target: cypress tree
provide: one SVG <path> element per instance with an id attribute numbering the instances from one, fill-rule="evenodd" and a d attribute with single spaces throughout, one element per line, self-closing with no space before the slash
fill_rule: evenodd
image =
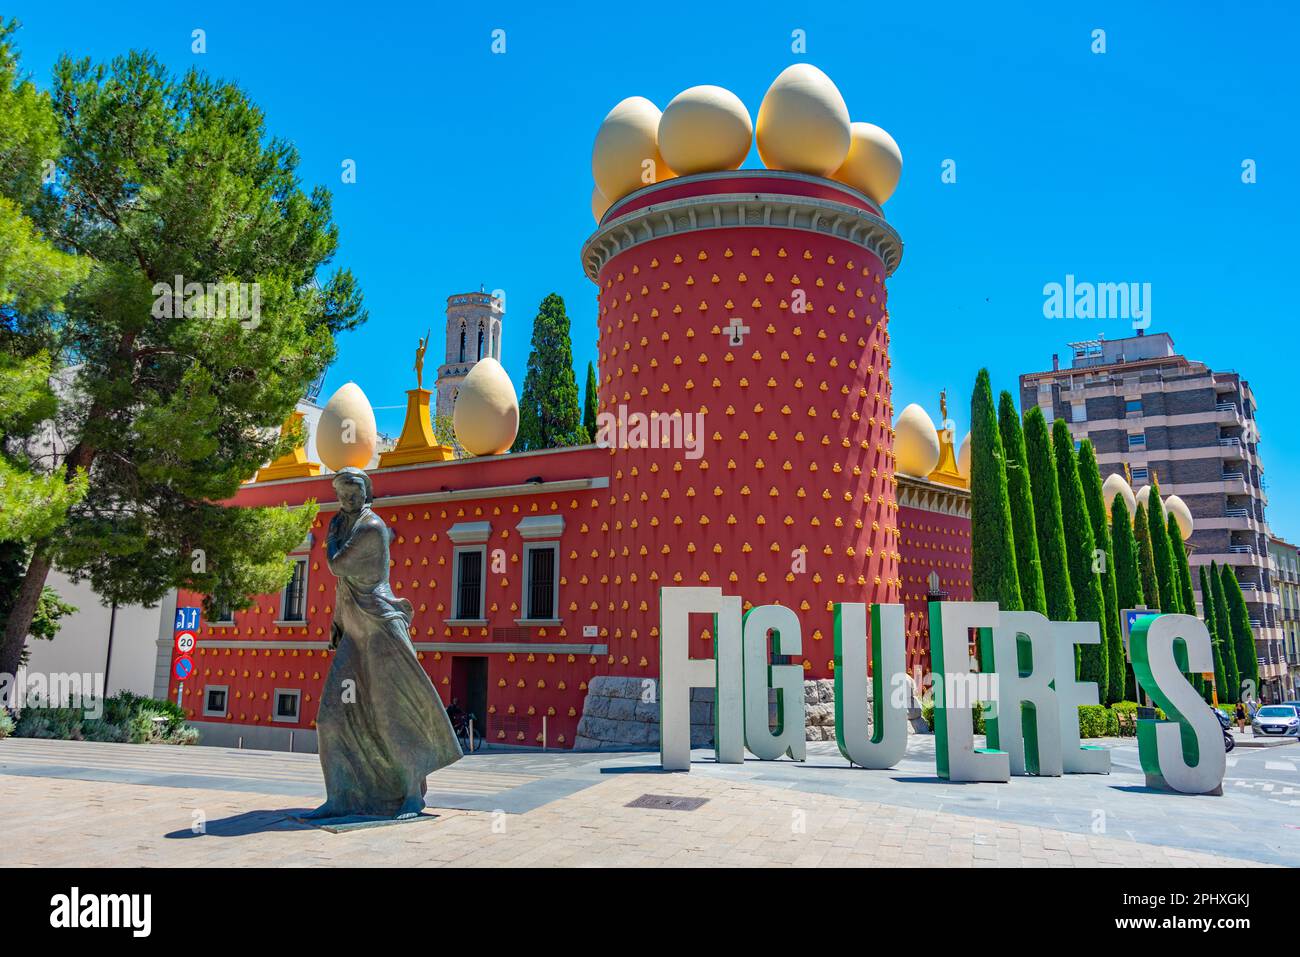
<path id="1" fill-rule="evenodd" d="M 1149 524 L 1147 517 L 1147 510 L 1143 504 L 1137 503 L 1134 516 L 1133 529 L 1138 551 L 1139 579 L 1145 605 L 1150 608 L 1159 608 L 1159 592 L 1151 544 Z"/>
<path id="2" fill-rule="evenodd" d="M 1249 615 L 1239 583 L 1231 567 L 1226 565 L 1220 570 L 1226 599 L 1234 649 L 1242 687 L 1250 681 L 1250 696 L 1256 700 L 1260 698 L 1259 668 L 1256 647 L 1249 619 Z"/>
<path id="3" fill-rule="evenodd" d="M 1216 562 L 1211 562 L 1209 579 L 1215 605 L 1215 619 L 1225 671 L 1226 688 L 1224 698 L 1230 703 L 1237 703 L 1240 698 L 1241 678 L 1232 633 L 1226 595 L 1221 574 Z"/>
<path id="4" fill-rule="evenodd" d="M 578 393 L 573 366 L 570 325 L 563 299 L 554 292 L 543 298 L 534 322 L 531 348 L 520 407 L 520 425 L 515 448 L 519 451 L 554 448 L 584 444 L 589 441 L 578 402 Z"/>
<path id="5" fill-rule="evenodd" d="M 1047 423 L 1040 407 L 1032 406 L 1024 416 L 1024 435 L 1036 532 L 1048 617 L 1056 621 L 1075 621 L 1075 599 L 1070 579 L 1056 465 Z"/>
<path id="6" fill-rule="evenodd" d="M 1111 504 L 1111 538 L 1114 558 L 1117 610 L 1136 608 L 1143 603 L 1137 557 L 1137 545 L 1126 501 L 1122 496 L 1116 495 Z M 1120 665 L 1123 678 L 1124 700 L 1136 700 L 1136 687 L 1133 673 L 1122 645 L 1122 635 L 1121 631 Z"/>
<path id="7" fill-rule="evenodd" d="M 1209 581 L 1209 566 L 1202 565 L 1199 570 L 1202 597 L 1203 617 L 1211 637 L 1215 675 L 1215 686 L 1219 699 L 1224 702 L 1228 701 L 1227 688 L 1227 678 L 1218 623 L 1216 619 L 1214 593 Z"/>
<path id="8" fill-rule="evenodd" d="M 1105 705 L 1122 699 L 1124 687 L 1124 668 L 1123 641 L 1119 626 L 1115 557 L 1100 474 L 1094 448 L 1090 440 L 1083 439 L 1077 459 L 1079 475 L 1083 490 L 1085 504 L 1092 527 L 1095 548 L 1102 553 L 1103 560 L 1100 564 L 1100 583 L 1102 588 L 1105 612 L 1102 634 L 1107 644 L 1108 696 L 1100 700 Z"/>
<path id="9" fill-rule="evenodd" d="M 1068 566 L 1076 605 L 1076 621 L 1098 622 L 1103 642 L 1080 648 L 1078 673 L 1081 680 L 1094 682 L 1098 685 L 1099 701 L 1107 701 L 1109 677 L 1106 607 L 1100 576 L 1094 570 L 1096 544 L 1080 477 L 1073 439 L 1064 420 L 1058 419 L 1054 421 L 1052 434 L 1061 503 L 1061 512 L 1066 532 Z"/>
<path id="10" fill-rule="evenodd" d="M 1159 597 L 1159 609 L 1165 613 L 1177 613 L 1180 609 L 1177 580 L 1173 565 L 1163 503 L 1160 498 L 1158 482 L 1153 479 L 1150 489 L 1147 518 Z"/>
<path id="11" fill-rule="evenodd" d="M 583 414 L 583 423 L 587 431 L 589 441 L 595 441 L 597 432 L 598 382 L 593 363 L 589 362 L 588 365 Z"/>
<path id="12" fill-rule="evenodd" d="M 1004 454 L 987 369 L 980 369 L 971 400 L 971 508 L 972 582 L 974 601 L 996 601 L 1002 610 L 1018 610 L 1022 608 Z"/>
<path id="13" fill-rule="evenodd" d="M 1170 513 L 1167 523 L 1167 530 L 1174 564 L 1178 577 L 1180 605 L 1183 614 L 1196 615 L 1195 594 L 1192 587 L 1190 565 L 1180 528 L 1175 517 Z"/>
<path id="14" fill-rule="evenodd" d="M 1026 447 L 1020 419 L 1010 393 L 1002 390 L 999 400 L 999 428 L 1005 457 L 1007 485 L 1010 504 L 1020 592 L 1024 609 L 1047 615 L 1047 606 L 1035 524 L 1034 509 L 1028 469 Z"/>

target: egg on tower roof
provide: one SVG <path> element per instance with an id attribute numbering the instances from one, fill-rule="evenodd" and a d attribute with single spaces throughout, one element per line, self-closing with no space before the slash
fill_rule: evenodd
<path id="1" fill-rule="evenodd" d="M 592 152 L 592 173 L 597 187 L 610 204 L 648 184 L 665 180 L 676 175 L 664 160 L 658 146 L 658 132 L 662 112 L 649 100 L 639 95 L 621 100 L 607 115 L 598 129 Z"/>
<path id="2" fill-rule="evenodd" d="M 658 145 L 665 162 L 679 175 L 736 169 L 743 163 L 752 142 L 753 125 L 745 105 L 734 93 L 719 86 L 703 85 L 689 88 L 673 98 L 663 112 L 658 125 Z"/>
<path id="3" fill-rule="evenodd" d="M 895 455 L 895 471 L 901 474 L 921 478 L 927 477 L 938 464 L 941 450 L 938 434 L 931 418 L 921 405 L 913 403 L 903 409 L 895 423 L 894 451 Z"/>
<path id="4" fill-rule="evenodd" d="M 849 151 L 851 140 L 851 126 L 848 108 L 837 87 L 826 74 L 811 64 L 797 63 L 782 71 L 767 90 L 759 109 L 756 127 L 757 147 L 765 166 L 770 169 L 795 171 L 826 177 L 841 167 Z"/>

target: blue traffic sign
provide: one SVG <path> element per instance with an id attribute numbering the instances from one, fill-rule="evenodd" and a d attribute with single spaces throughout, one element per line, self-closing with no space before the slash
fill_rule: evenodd
<path id="1" fill-rule="evenodd" d="M 201 608 L 195 606 L 177 607 L 174 628 L 175 632 L 186 630 L 190 631 L 199 629 Z"/>
<path id="2" fill-rule="evenodd" d="M 176 658 L 173 663 L 174 674 L 178 680 L 184 681 L 194 672 L 194 664 L 191 658 L 183 656 Z"/>

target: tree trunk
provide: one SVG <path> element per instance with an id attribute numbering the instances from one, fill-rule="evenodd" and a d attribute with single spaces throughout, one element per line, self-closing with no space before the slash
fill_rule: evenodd
<path id="1" fill-rule="evenodd" d="M 0 675 L 17 673 L 27 637 L 51 566 L 50 561 L 39 546 L 34 552 L 20 588 L 7 619 L 3 638 L 0 642 Z"/>
<path id="2" fill-rule="evenodd" d="M 0 641 L 0 674 L 16 674 L 30 629 L 52 564 L 46 549 L 47 539 L 35 543 L 27 571 L 5 624 L 4 634 Z M 86 444 L 80 443 L 72 449 L 64 463 L 65 478 L 71 478 L 79 468 L 89 471 L 97 450 Z M 98 418 L 102 413 L 95 407 L 91 409 L 90 419 Z"/>

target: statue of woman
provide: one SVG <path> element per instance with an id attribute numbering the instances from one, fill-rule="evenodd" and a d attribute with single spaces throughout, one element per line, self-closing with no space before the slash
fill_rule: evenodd
<path id="1" fill-rule="evenodd" d="M 411 818 L 423 812 L 426 775 L 463 757 L 443 704 L 420 663 L 407 633 L 414 612 L 410 602 L 394 595 L 389 584 L 389 546 L 391 533 L 385 522 L 368 507 L 373 495 L 369 476 L 358 468 L 346 467 L 332 478 L 340 508 L 328 526 L 327 563 L 337 579 L 331 645 L 337 649 L 320 700 L 317 722 L 318 748 L 327 790 L 327 802 L 305 817 L 320 819 L 355 815 Z"/>

